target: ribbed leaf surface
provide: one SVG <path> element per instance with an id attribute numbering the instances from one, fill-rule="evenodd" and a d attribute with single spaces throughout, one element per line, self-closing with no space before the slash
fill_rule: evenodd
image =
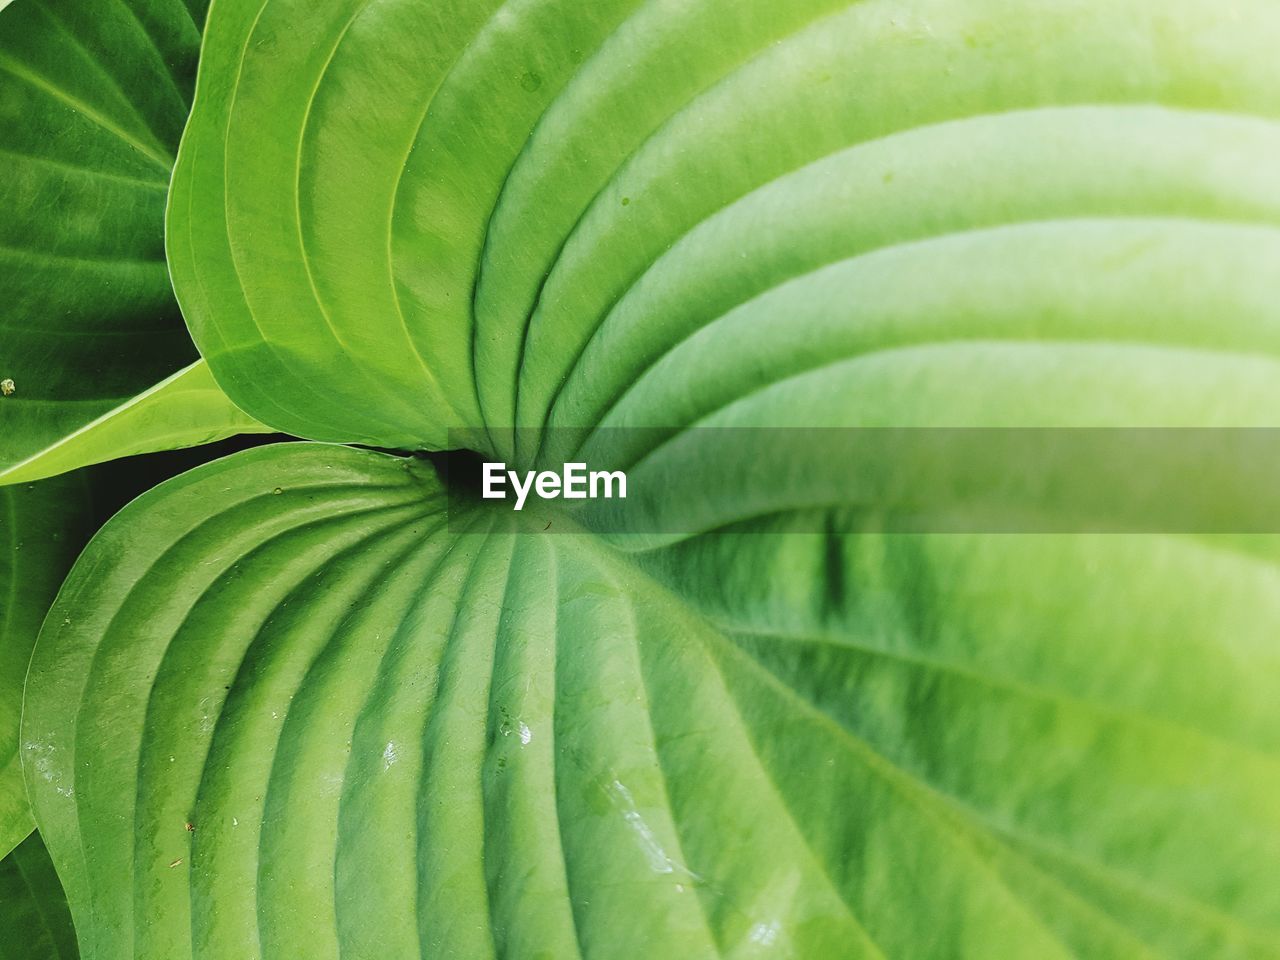
<path id="1" fill-rule="evenodd" d="M 218 0 L 206 36 L 196 108 L 182 145 L 168 212 L 168 251 L 179 297 L 213 375 L 252 417 L 299 436 L 405 449 L 450 445 L 449 427 L 481 428 L 480 452 L 528 465 L 582 457 L 630 468 L 637 497 L 617 506 L 607 537 L 600 516 L 457 507 L 426 463 L 319 444 L 249 452 L 179 478 L 137 501 L 106 528 L 73 571 L 35 652 L 24 730 L 30 787 L 88 957 L 813 958 L 1259 958 L 1280 956 L 1277 542 L 1264 536 L 882 534 L 874 482 L 901 465 L 734 448 L 732 428 L 1276 426 L 1278 375 L 1280 8 L 1267 0 L 1032 4 L 1023 0 L 599 0 Z M 1049 519 L 1095 497 L 1034 473 L 1023 479 L 1028 507 Z M 946 479 L 921 485 L 923 514 L 946 507 Z"/>
<path id="2" fill-rule="evenodd" d="M 857 352 L 912 367 L 919 354 L 899 348 L 932 344 L 948 377 L 967 380 L 981 344 L 1002 340 L 999 368 L 1028 341 L 1074 343 L 1053 361 L 1082 377 L 1126 348 L 1125 366 L 1174 379 L 1180 359 L 1263 371 L 1274 354 L 1277 185 L 1280 7 L 1255 0 L 1229 13 L 1206 1 L 1035 4 L 1017 0 L 836 0 L 564 3 L 424 0 L 402 3 L 233 1 L 216 11 L 199 102 L 174 183 L 169 248 L 178 290 L 203 353 L 235 400 L 257 417 L 296 435 L 407 448 L 447 446 L 446 427 L 489 427 L 496 451 L 513 454 L 508 427 L 591 429 L 601 423 L 679 425 L 717 401 Z"/>
<path id="3" fill-rule="evenodd" d="M 1274 693 L 1280 669 L 1270 628 L 1280 611 L 1273 555 L 1152 536 L 980 537 L 770 534 L 710 537 L 629 559 L 583 534 L 536 535 L 485 509 L 444 511 L 444 492 L 428 465 L 326 445 L 285 445 L 239 454 L 166 483 L 126 508 L 91 545 L 54 607 L 32 668 L 24 732 L 38 817 L 70 895 L 86 957 L 943 957 L 1280 957 L 1274 865 L 1280 853 Z"/>

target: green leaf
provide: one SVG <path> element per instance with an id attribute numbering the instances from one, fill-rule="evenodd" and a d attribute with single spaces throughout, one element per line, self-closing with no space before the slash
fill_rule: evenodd
<path id="1" fill-rule="evenodd" d="M 0 486 L 0 857 L 10 850 L 32 831 L 33 823 L 21 766 L 19 728 L 26 675 L 36 638 L 47 611 L 72 564 L 92 534 L 118 508 L 151 485 L 208 459 L 207 451 L 146 458 L 136 457 L 118 464 L 65 474 L 51 479 Z"/>
<path id="2" fill-rule="evenodd" d="M 36 484 L 0 488 L 0 696 L 0 857 L 6 854 L 31 831 L 33 824 L 22 774 L 18 745 L 19 725 L 27 667 L 43 619 L 73 561 L 94 528 L 88 479 L 83 473 Z"/>
<path id="3" fill-rule="evenodd" d="M 206 2 L 198 0 L 116 0 L 98 5 L 70 0 L 22 0 L 0 11 L 0 205 L 6 213 L 0 221 L 0 379 L 8 382 L 0 400 L 0 470 L 30 460 L 193 362 L 195 353 L 172 294 L 163 248 L 163 212 L 173 158 L 189 109 Z M 196 432 L 215 433 L 217 419 Z M 178 422 L 191 418 L 188 410 L 177 413 Z"/>
<path id="4" fill-rule="evenodd" d="M 119 458 L 210 443 L 236 435 L 271 432 L 236 408 L 218 387 L 203 360 L 197 362 L 13 466 L 0 471 L 0 484 L 26 482 L 63 473 L 85 466 Z"/>
<path id="5" fill-rule="evenodd" d="M 510 511 L 445 507 L 445 492 L 428 464 L 326 445 L 294 444 L 249 451 L 195 470 L 144 495 L 111 521 L 74 569 L 52 612 L 33 661 L 23 733 L 32 797 L 90 957 L 357 956 L 637 956 L 1256 958 L 1280 956 L 1280 904 L 1272 877 L 1280 852 L 1274 630 L 1280 611 L 1273 538 L 1248 553 L 1186 538 L 1106 535 L 1071 537 L 812 535 L 720 535 L 629 558 L 582 534 L 530 535 Z"/>
<path id="6" fill-rule="evenodd" d="M 1276 538 L 1248 536 L 888 534 L 876 525 L 893 506 L 873 484 L 905 466 L 835 454 L 793 462 L 777 447 L 733 448 L 740 427 L 1275 427 L 1280 406 L 1280 240 L 1280 8 L 1271 2 L 974 0 L 700 0 L 693 2 L 218 0 L 206 37 L 197 99 L 169 196 L 167 246 L 175 286 L 203 355 L 232 400 L 264 424 L 309 438 L 408 449 L 451 446 L 450 428 L 479 429 L 481 454 L 551 467 L 571 457 L 628 467 L 641 494 L 610 517 L 456 507 L 429 465 L 326 445 L 272 447 L 204 467 L 142 497 L 111 523 L 72 572 L 34 653 L 23 732 L 29 788 L 89 957 L 511 957 L 1228 958 L 1280 958 L 1280 854 Z M 1051 517 L 1099 497 L 1036 474 L 1021 479 L 1033 508 Z M 919 485 L 923 515 L 948 507 L 946 476 Z"/>
<path id="7" fill-rule="evenodd" d="M 78 956 L 73 928 L 65 897 L 52 864 L 38 834 L 33 834 L 0 862 L 0 958 L 7 960 L 75 960 Z"/>
<path id="8" fill-rule="evenodd" d="M 1251 0 L 1229 17 L 1209 0 L 1032 5 L 1020 0 L 890 2 L 714 0 L 671 7 L 628 0 L 510 4 L 457 0 L 370 7 L 352 0 L 221 4 L 210 32 L 200 95 L 176 173 L 169 214 L 169 252 L 176 285 L 198 344 L 233 399 L 254 416 L 296 435 L 404 448 L 446 446 L 446 427 L 489 427 L 495 449 L 510 456 L 509 426 L 593 428 L 638 372 L 741 303 L 827 264 L 908 244 L 920 271 L 944 264 L 970 231 L 1050 221 L 1068 251 L 1118 219 L 1104 259 L 1132 300 L 1147 299 L 1126 330 L 1091 333 L 1176 347 L 1204 345 L 1210 333 L 1160 327 L 1164 309 L 1187 289 L 1206 291 L 1220 269 L 1250 273 L 1250 290 L 1276 269 L 1272 261 L 1233 265 L 1234 252 L 1280 215 L 1274 164 L 1280 81 L 1273 45 L 1280 32 L 1280 9 L 1266 0 Z M 1079 339 L 1082 324 L 1022 311 L 1018 329 L 984 330 L 972 313 L 914 336 Z M 1125 278 L 1126 264 L 1142 272 L 1142 227 L 1202 260 L 1171 290 Z M 1076 287 L 1056 283 L 1048 249 L 1028 273 L 1022 263 L 992 272 L 1068 304 Z M 1227 322 L 1251 320 L 1264 305 L 1231 301 L 1223 307 Z M 1275 350 L 1264 323 L 1252 322 L 1250 347 Z M 737 383 L 699 375 L 699 383 L 738 389 Z"/>

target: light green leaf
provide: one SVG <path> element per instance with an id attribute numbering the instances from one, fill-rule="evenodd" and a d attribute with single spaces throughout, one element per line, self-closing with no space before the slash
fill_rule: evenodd
<path id="1" fill-rule="evenodd" d="M 1209 0 L 1031 3 L 1021 0 L 797 0 L 704 0 L 696 3 L 434 0 L 385 7 L 348 0 L 235 2 L 221 4 L 210 35 L 198 105 L 177 167 L 169 214 L 169 251 L 175 282 L 198 344 L 229 393 L 250 414 L 296 435 L 404 448 L 446 446 L 446 427 L 489 427 L 496 450 L 510 456 L 509 426 L 593 428 L 638 373 L 737 305 L 827 264 L 906 244 L 923 276 L 943 266 L 971 231 L 1050 221 L 1066 254 L 1121 219 L 1100 258 L 1142 310 L 1122 332 L 1099 323 L 1092 334 L 1169 346 L 1205 346 L 1208 333 L 1160 327 L 1165 307 L 1232 268 L 1252 278 L 1222 310 L 1229 324 L 1264 305 L 1237 301 L 1276 269 L 1269 261 L 1233 266 L 1233 252 L 1280 216 L 1274 164 L 1280 103 L 1280 7 L 1253 0 L 1229 14 Z M 1078 338 L 1085 332 L 1038 305 L 998 331 L 938 322 L 915 337 Z M 1055 249 L 1041 249 L 1030 272 L 1022 262 L 991 272 L 1067 304 L 1078 288 L 1054 280 Z M 1142 228 L 1199 263 L 1171 289 L 1144 271 Z M 1253 323 L 1251 349 L 1264 349 L 1267 326 Z M 705 386 L 738 390 L 737 382 L 701 376 Z"/>
<path id="2" fill-rule="evenodd" d="M 18 740 L 24 683 L 32 649 L 45 614 L 72 563 L 94 527 L 88 476 L 76 474 L 32 485 L 0 487 L 0 856 L 4 855 L 30 833 L 33 824 L 22 774 Z"/>
<path id="3" fill-rule="evenodd" d="M 20 462 L 0 471 L 0 484 L 27 482 L 117 458 L 205 444 L 236 435 L 271 432 L 235 407 L 218 387 L 203 360 L 197 362 Z"/>
<path id="4" fill-rule="evenodd" d="M 1272 880 L 1280 846 L 1274 693 L 1280 674 L 1272 628 L 1280 616 L 1273 539 L 1247 553 L 1172 536 L 879 536 L 834 526 L 827 535 L 747 533 L 695 539 L 664 551 L 627 557 L 578 532 L 537 536 L 544 518 L 454 506 L 428 464 L 338 447 L 302 444 L 261 448 L 198 469 L 144 495 L 111 521 L 81 559 L 55 605 L 33 661 L 23 733 L 33 801 L 69 894 L 85 957 L 744 957 L 1259 958 L 1280 956 L 1280 900 Z"/>
<path id="5" fill-rule="evenodd" d="M 38 834 L 33 834 L 0 862 L 0 957 L 4 960 L 74 960 L 78 956 L 73 928 L 65 897 L 51 862 Z"/>
<path id="6" fill-rule="evenodd" d="M 32 459 L 191 363 L 196 355 L 172 295 L 163 247 L 163 212 L 174 154 L 189 110 L 206 0 L 120 0 L 91 4 L 73 0 L 21 0 L 0 11 L 0 210 L 0 381 L 0 471 Z M 181 410 L 163 434 L 190 420 L 191 410 Z M 221 424 L 217 419 L 197 430 L 212 436 Z M 130 447 L 141 449 L 156 442 L 139 437 Z"/>

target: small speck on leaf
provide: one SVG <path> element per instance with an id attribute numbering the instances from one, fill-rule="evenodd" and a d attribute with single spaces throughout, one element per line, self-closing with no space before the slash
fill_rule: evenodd
<path id="1" fill-rule="evenodd" d="M 0 394 L 6 397 L 14 395 L 16 392 L 16 385 L 13 379 L 7 378 L 0 380 Z"/>
<path id="2" fill-rule="evenodd" d="M 170 863 L 169 866 L 171 868 L 177 867 L 183 863 L 183 858 L 178 858 Z"/>
<path id="3" fill-rule="evenodd" d="M 184 828 L 186 832 L 193 833 L 195 832 L 195 826 L 193 822 L 188 821 L 184 823 Z"/>
<path id="4" fill-rule="evenodd" d="M 280 487 L 275 487 L 273 490 L 273 495 L 280 495 L 283 493 L 283 489 Z"/>

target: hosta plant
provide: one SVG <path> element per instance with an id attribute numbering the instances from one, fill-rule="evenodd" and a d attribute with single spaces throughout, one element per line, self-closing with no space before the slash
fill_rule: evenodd
<path id="1" fill-rule="evenodd" d="M 1030 431 L 1039 443 L 1086 431 L 1222 432 L 1280 426 L 1280 5 L 1270 0 L 217 0 L 15 0 L 0 13 L 0 378 L 0 481 L 11 484 L 0 675 L 0 739 L 14 756 L 0 778 L 0 922 L 31 955 L 108 958 L 735 958 L 982 960 L 1280 958 L 1280 545 L 1268 523 L 1130 523 L 1169 503 L 1211 519 L 1251 487 L 1207 454 L 1188 476 L 1125 470 L 1030 469 L 892 443 L 841 446 L 861 431 Z M 214 460 L 153 487 L 115 515 L 78 556 L 73 480 L 40 478 L 122 456 L 266 430 L 295 437 Z M 628 473 L 627 499 L 511 505 L 478 494 L 476 463 L 549 471 L 578 460 Z"/>

